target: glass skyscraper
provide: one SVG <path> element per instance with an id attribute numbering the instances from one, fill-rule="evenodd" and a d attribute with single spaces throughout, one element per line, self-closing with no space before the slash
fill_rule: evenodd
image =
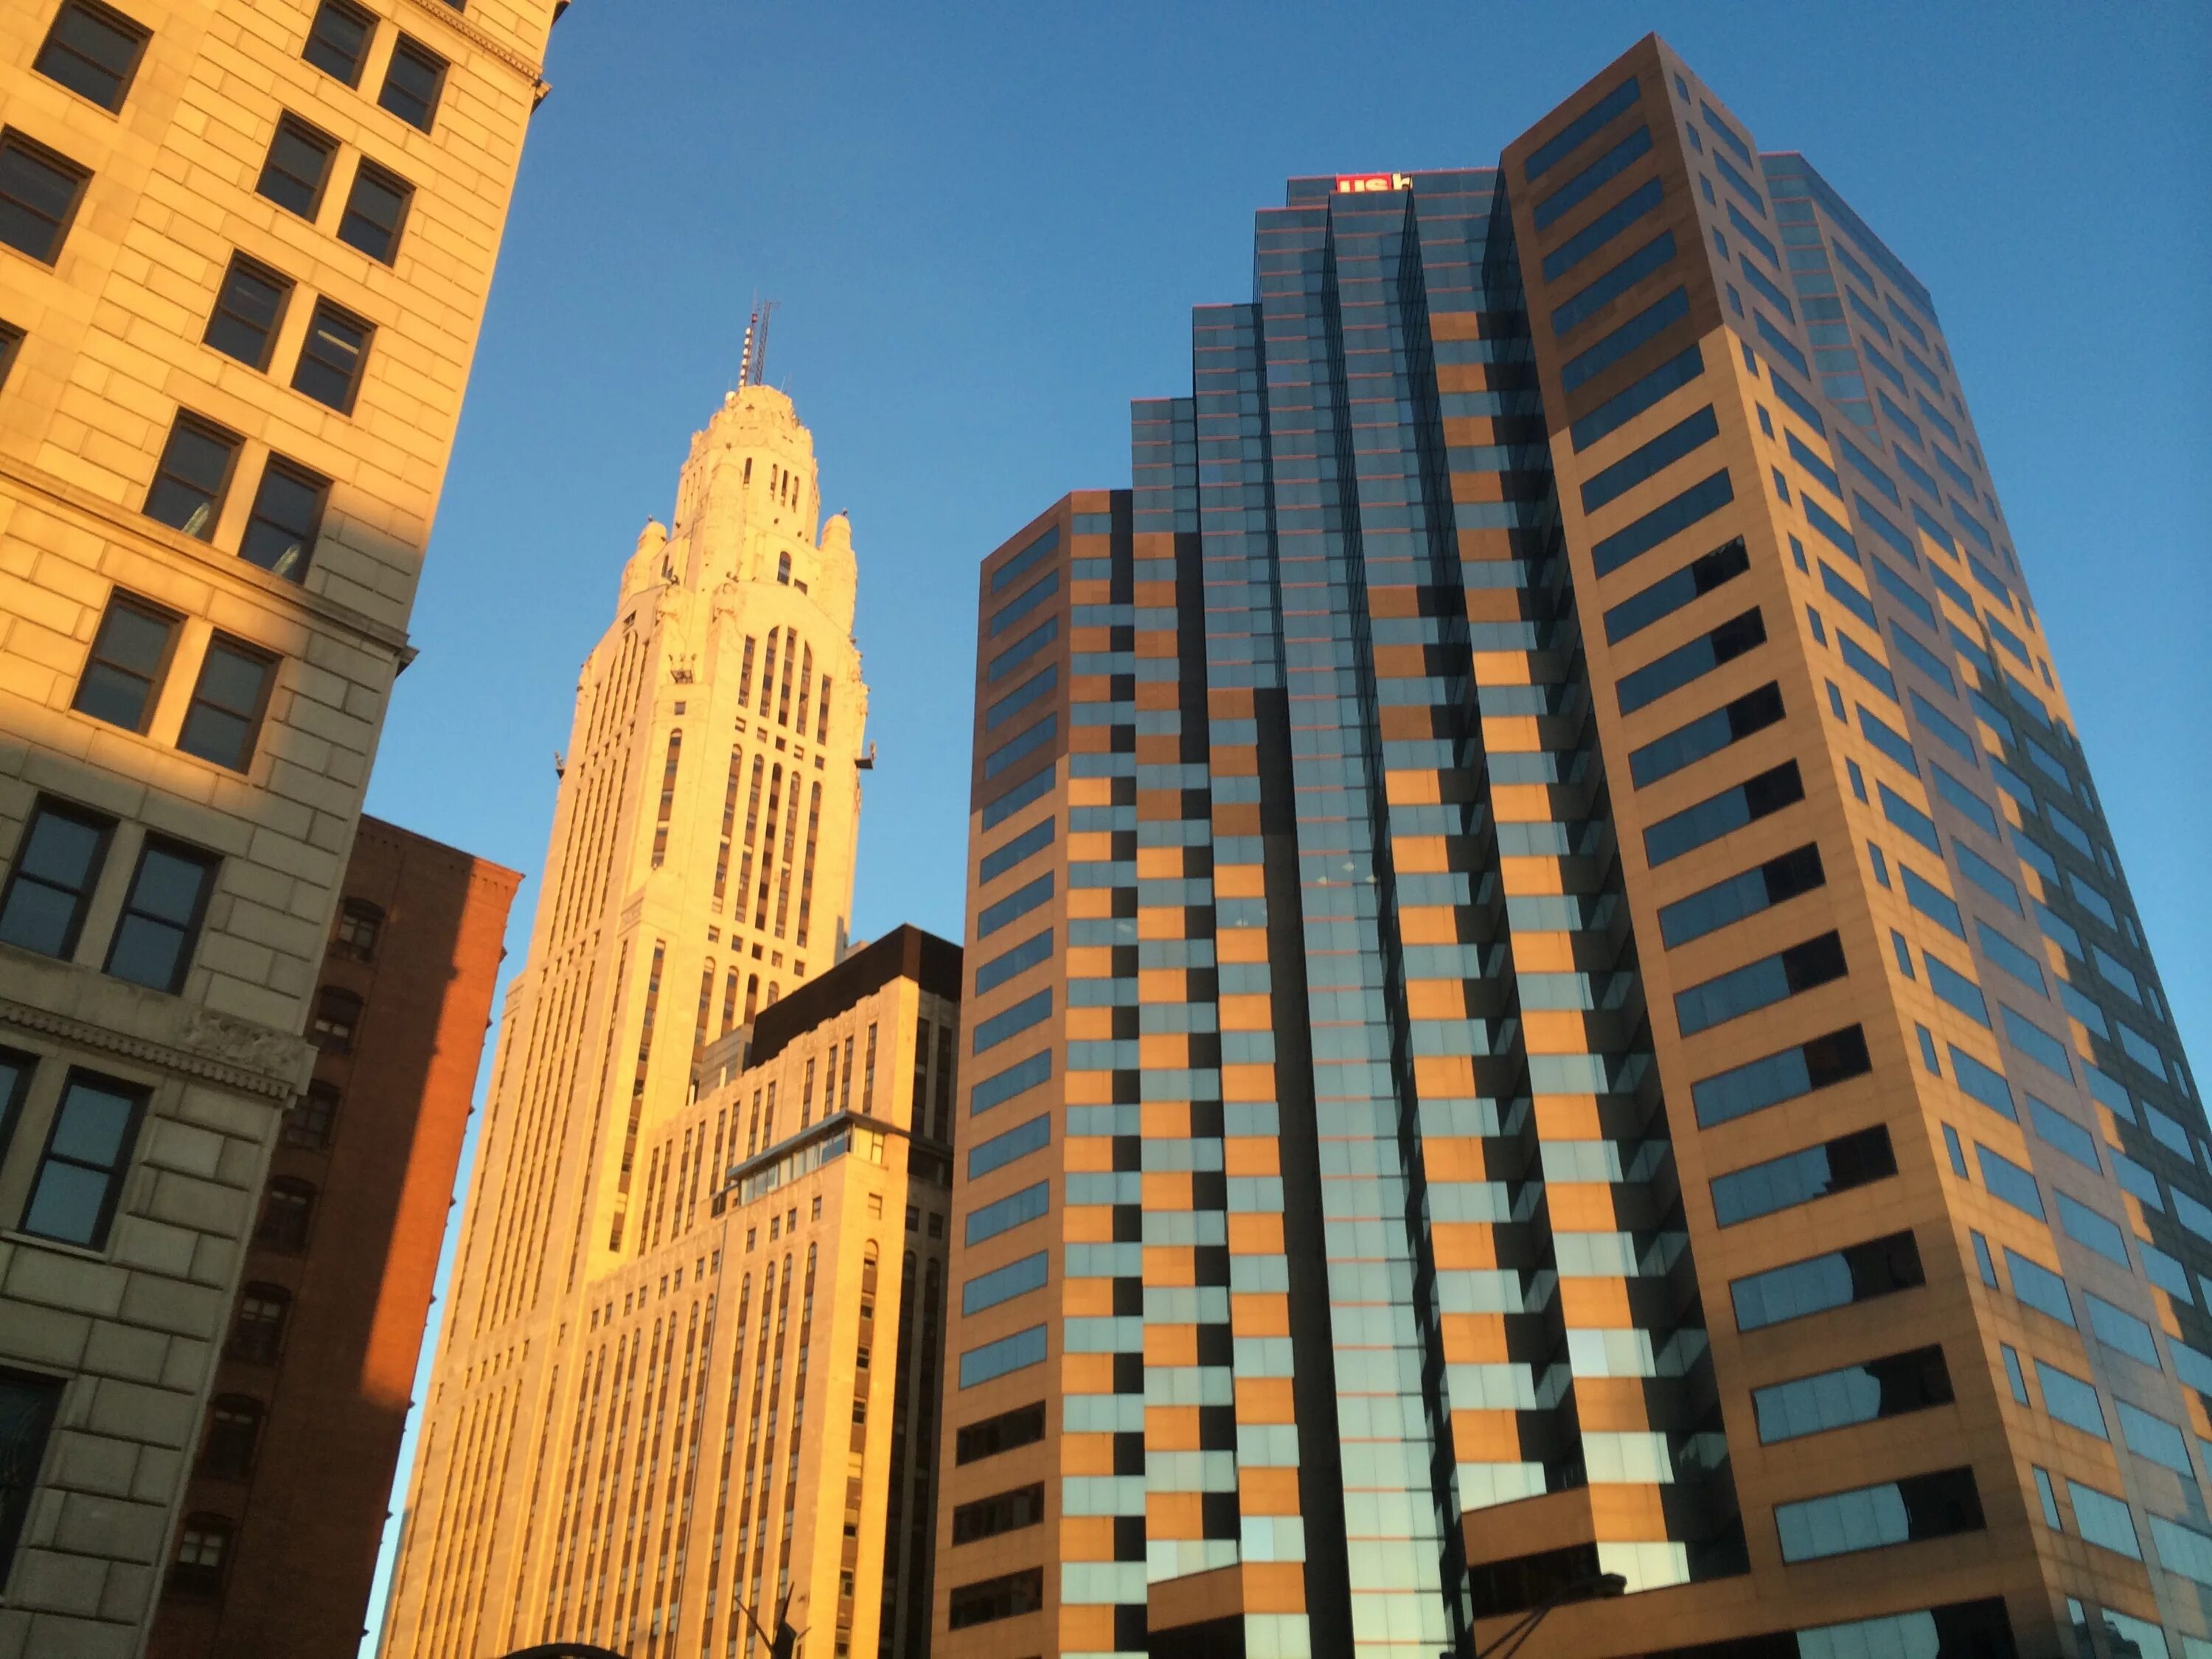
<path id="1" fill-rule="evenodd" d="M 2212 1425 L 2212 1163 L 2205 1122 L 1928 290 L 1802 156 L 1761 151 L 1719 97 L 1650 37 L 1482 168 L 1299 179 L 1257 222 L 1254 300 L 1194 312 L 1192 394 L 1133 405 L 1133 489 L 1071 494 L 985 559 L 981 575 L 963 1046 L 936 1599 L 939 1655 L 1474 1656 L 1539 1615 L 1550 1654 L 2212 1656 L 2212 1528 L 2201 1482 Z"/>

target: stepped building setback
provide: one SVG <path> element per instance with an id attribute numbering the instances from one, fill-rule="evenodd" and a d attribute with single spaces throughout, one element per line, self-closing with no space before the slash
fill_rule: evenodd
<path id="1" fill-rule="evenodd" d="M 313 1072 L 323 958 L 393 679 L 411 655 L 407 627 L 558 0 L 18 0 L 0 9 L 0 1654 L 114 1659 L 142 1653 L 164 1584 L 224 1583 L 240 1534 L 179 1522 L 266 1177 Z"/>
<path id="2" fill-rule="evenodd" d="M 2212 1522 L 2203 1498 L 2212 1382 L 2212 1142 L 2021 564 L 1992 485 L 1932 295 L 1804 156 L 1759 149 L 1746 123 L 1661 41 L 1648 37 L 1483 167 L 1303 178 L 1257 220 L 1254 301 L 1194 312 L 1192 394 L 1133 405 L 1132 489 L 1068 495 L 987 558 L 981 571 L 963 1049 L 934 1632 L 936 1657 L 1468 1658 L 1541 1617 L 1531 1650 L 1561 1656 L 2212 1656 Z"/>
<path id="3" fill-rule="evenodd" d="M 384 1650 L 395 1659 L 485 1659 L 552 1638 L 594 1641 L 638 1659 L 752 1653 L 785 1595 L 817 1656 L 903 1652 L 926 1627 L 959 951 L 910 928 L 847 953 L 867 694 L 852 635 L 857 569 L 847 519 L 822 519 L 811 435 L 755 363 L 691 445 L 672 529 L 648 525 L 623 574 L 617 618 L 583 668 L 529 957 L 508 996 L 394 1576 Z"/>

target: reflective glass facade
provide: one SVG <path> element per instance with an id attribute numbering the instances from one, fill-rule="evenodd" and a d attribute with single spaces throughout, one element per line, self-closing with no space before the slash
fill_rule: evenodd
<path id="1" fill-rule="evenodd" d="M 980 586 L 963 1165 L 957 1174 L 936 1650 L 948 1654 L 1471 1655 L 1554 1601 L 1540 1641 L 1554 1653 L 2050 1653 L 2075 1630 L 2169 1629 L 2176 1656 L 2202 1652 L 2212 1543 L 2200 1481 L 2212 1379 L 2208 1135 L 1927 291 L 1802 157 L 1768 154 L 1662 42 L 1647 39 L 1483 169 L 1302 179 L 1258 218 L 1253 301 L 1194 312 L 1192 395 L 1133 404 L 1132 489 L 1070 495 L 985 560 Z M 2023 1353 L 2110 1395 L 2126 1436 L 2092 1439 L 2046 1411 Z M 963 1539 L 963 1505 L 1019 1521 Z"/>

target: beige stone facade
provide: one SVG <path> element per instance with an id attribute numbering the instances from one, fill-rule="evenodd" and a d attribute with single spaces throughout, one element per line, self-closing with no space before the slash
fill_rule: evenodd
<path id="1" fill-rule="evenodd" d="M 127 1655 L 139 1650 L 161 1576 L 184 1552 L 193 1571 L 221 1571 L 222 1540 L 174 1536 L 176 1502 L 279 1118 L 307 1078 L 312 1050 L 300 1039 L 416 588 L 551 22 L 552 1 L 267 0 L 248 6 L 201 0 L 33 0 L 0 10 L 0 1376 L 11 1441 L 0 1517 L 0 1655 Z"/>
<path id="2" fill-rule="evenodd" d="M 787 1058 L 715 1088 L 750 1026 L 775 1030 L 779 1005 L 803 987 L 826 991 L 848 932 L 866 696 L 852 633 L 856 571 L 846 519 L 822 520 L 811 437 L 781 392 L 746 383 L 693 440 L 671 530 L 649 523 L 623 574 L 617 618 L 583 667 L 529 961 L 509 998 L 386 1627 L 392 1655 L 497 1655 L 533 1640 L 592 1635 L 641 1653 L 721 1650 L 734 1631 L 721 1500 L 706 1488 L 738 1341 L 763 1304 L 730 1273 L 745 1257 L 739 1227 L 781 1264 L 792 1198 L 716 1208 L 725 1172 L 742 1164 L 747 1182 L 835 1137 L 826 1074 L 817 1097 Z M 856 1060 L 861 1104 L 849 1105 L 841 1050 L 837 1112 L 877 1121 L 878 1151 L 798 1182 L 803 1233 L 818 1244 L 816 1302 L 833 1286 L 838 1360 L 814 1359 L 814 1389 L 847 1366 L 866 1248 L 877 1247 L 878 1297 L 899 1293 L 915 1019 L 912 1011 L 868 1020 Z M 769 1604 L 786 1565 L 819 1609 L 836 1552 L 814 1561 L 799 1538 L 791 1561 L 757 1566 Z M 777 1468 L 757 1476 L 810 1492 L 819 1470 L 790 1464 L 791 1421 Z M 778 1277 L 778 1317 L 802 1332 L 803 1291 Z M 872 1607 L 844 1639 L 874 1644 Z M 811 1395 L 807 1419 L 851 1409 Z M 872 1204 L 854 1214 L 861 1174 Z"/>

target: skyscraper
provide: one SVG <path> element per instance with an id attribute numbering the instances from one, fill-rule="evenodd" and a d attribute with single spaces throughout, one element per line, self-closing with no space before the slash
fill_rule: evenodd
<path id="1" fill-rule="evenodd" d="M 2103 1652 L 2211 1654 L 2212 1535 L 2202 1486 L 2212 1376 L 2212 1162 L 2204 1121 L 1928 289 L 1803 156 L 1770 151 L 1662 41 L 1647 38 L 1483 168 L 1302 178 L 1257 222 L 1254 301 L 1194 311 L 1193 395 L 1133 405 L 1132 489 L 1067 495 L 983 562 L 969 907 L 968 1115 L 956 1188 L 937 1653 L 1469 1656 L 1541 1618 L 1550 1654 L 2057 1654 L 2093 1630 Z"/>
<path id="2" fill-rule="evenodd" d="M 852 635 L 857 571 L 846 518 L 822 520 L 811 436 L 757 364 L 691 443 L 671 531 L 649 523 L 623 574 L 617 617 L 583 667 L 528 961 L 510 993 L 429 1395 L 386 1632 L 394 1656 L 495 1656 L 541 1638 L 592 1637 L 641 1655 L 690 1654 L 752 1639 L 730 1600 L 768 1620 L 784 1575 L 820 1565 L 786 1525 L 780 1560 L 750 1556 L 744 1584 L 724 1553 L 763 1548 L 768 1523 L 751 1505 L 816 1490 L 821 1471 L 797 1462 L 796 1418 L 782 1422 L 788 1466 L 730 1471 L 733 1370 L 747 1323 L 769 1317 L 768 1262 L 777 1263 L 772 1364 L 744 1398 L 771 1403 L 783 1383 L 786 1321 L 806 1353 L 805 1297 L 842 1290 L 833 1328 L 848 1334 L 867 1248 L 883 1255 L 874 1296 L 900 1297 L 910 1093 L 949 1085 L 957 971 L 912 969 L 905 1014 L 878 1018 L 859 1039 L 862 1103 L 853 1105 L 854 1042 L 817 1091 L 807 1045 L 888 982 L 849 963 L 840 993 L 770 1019 L 801 987 L 821 986 L 848 942 L 866 694 Z M 851 1132 L 846 1115 L 897 1125 L 896 1157 L 874 1147 L 868 1194 L 793 1224 L 842 1244 L 792 1283 L 781 1180 L 762 1173 Z M 617 1522 L 615 1494 L 658 1471 L 670 1509 Z M 663 1391 L 680 1365 L 676 1419 L 636 1418 L 633 1387 Z M 848 1158 L 812 1186 L 847 1190 L 860 1166 Z M 889 1422 L 867 1478 L 890 1488 Z M 717 1460 L 738 1492 L 692 1489 Z M 766 1402 L 751 1434 L 776 1442 L 778 1411 Z M 837 1621 L 814 1593 L 804 1620 L 826 1630 Z M 724 1241 L 742 1224 L 764 1257 Z M 849 1344 L 829 1372 L 849 1379 Z M 693 1458 L 682 1495 L 672 1465 Z M 922 988 L 951 1000 L 921 1011 Z"/>
<path id="3" fill-rule="evenodd" d="M 171 1566 L 221 1571 L 222 1540 L 180 1532 L 176 1514 L 273 1147 L 314 1062 L 302 1036 L 392 682 L 411 652 L 406 631 L 556 4 L 541 0 L 471 9 L 398 0 L 33 0 L 0 9 L 0 1650 L 62 1656 L 137 1653 Z"/>
<path id="4" fill-rule="evenodd" d="M 244 1652 L 343 1656 L 358 1649 L 490 1011 L 516 873 L 365 816 L 349 855 L 337 918 L 319 969 L 314 1077 L 289 1115 L 263 1191 L 180 1511 L 179 1541 L 146 1650 L 150 1659 L 217 1659 Z"/>

